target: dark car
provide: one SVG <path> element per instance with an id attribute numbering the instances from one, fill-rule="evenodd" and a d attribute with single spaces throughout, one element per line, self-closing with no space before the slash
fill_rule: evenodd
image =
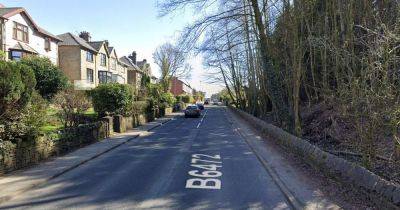
<path id="1" fill-rule="evenodd" d="M 205 109 L 203 104 L 199 103 L 197 105 L 200 110 L 204 110 Z"/>
<path id="2" fill-rule="evenodd" d="M 204 103 L 205 105 L 209 105 L 209 101 L 205 101 Z"/>
<path id="3" fill-rule="evenodd" d="M 187 107 L 185 111 L 185 115 L 186 119 L 188 117 L 200 117 L 201 113 L 201 111 L 197 105 L 191 105 L 187 106 Z"/>

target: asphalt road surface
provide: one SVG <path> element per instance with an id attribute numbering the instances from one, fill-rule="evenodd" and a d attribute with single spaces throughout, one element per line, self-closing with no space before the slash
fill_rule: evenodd
<path id="1" fill-rule="evenodd" d="M 2 205 L 1 209 L 15 208 L 20 209 L 290 209 L 289 203 L 281 191 L 241 137 L 235 133 L 227 116 L 228 112 L 222 107 L 212 107 L 205 110 L 201 118 L 178 118 L 154 130 L 147 136 L 136 139 L 77 168 L 51 181 L 45 185 L 25 193 L 13 200 Z"/>

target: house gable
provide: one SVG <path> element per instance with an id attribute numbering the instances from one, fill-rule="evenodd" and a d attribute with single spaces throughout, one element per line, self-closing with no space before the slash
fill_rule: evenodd
<path id="1" fill-rule="evenodd" d="M 29 14 L 24 8 L 0 8 L 1 9 L 7 9 L 1 17 L 7 19 L 12 19 L 14 16 L 19 15 L 23 17 L 25 21 L 25 25 L 29 25 L 30 28 L 41 36 L 51 39 L 56 42 L 63 41 L 56 36 L 48 32 L 37 25 L 33 19 Z"/>

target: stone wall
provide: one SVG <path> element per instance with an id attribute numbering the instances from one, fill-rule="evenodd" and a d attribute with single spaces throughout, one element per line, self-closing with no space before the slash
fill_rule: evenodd
<path id="1" fill-rule="evenodd" d="M 311 144 L 307 141 L 290 134 L 282 129 L 273 125 L 267 123 L 251 115 L 233 107 L 231 107 L 232 110 L 244 119 L 250 123 L 253 127 L 262 132 L 262 134 L 274 140 L 285 148 L 291 152 L 296 154 L 301 157 L 306 162 L 316 169 L 321 171 L 325 174 L 346 184 L 354 187 L 364 193 L 374 202 L 384 209 L 396 209 L 400 207 L 400 186 L 383 179 L 370 171 L 356 164 L 347 161 L 339 157 L 326 152 Z"/>
<path id="2" fill-rule="evenodd" d="M 31 142 L 19 142 L 15 144 L 7 141 L 1 143 L 0 154 L 0 175 L 36 164 L 53 156 L 61 155 L 75 149 L 101 140 L 105 138 L 109 137 L 109 125 L 103 121 L 95 123 L 84 125 L 77 128 L 66 130 L 59 139 L 51 140 L 44 136 L 41 136 Z"/>

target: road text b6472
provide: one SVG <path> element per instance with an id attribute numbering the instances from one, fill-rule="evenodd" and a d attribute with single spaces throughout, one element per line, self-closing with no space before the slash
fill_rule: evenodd
<path id="1" fill-rule="evenodd" d="M 222 167 L 222 164 L 220 155 L 211 155 L 197 154 L 193 154 L 191 161 L 191 166 L 194 170 L 189 171 L 188 174 L 195 178 L 188 179 L 186 182 L 186 188 L 203 189 L 221 189 L 221 182 L 218 178 L 222 176 L 222 172 L 217 170 Z"/>

